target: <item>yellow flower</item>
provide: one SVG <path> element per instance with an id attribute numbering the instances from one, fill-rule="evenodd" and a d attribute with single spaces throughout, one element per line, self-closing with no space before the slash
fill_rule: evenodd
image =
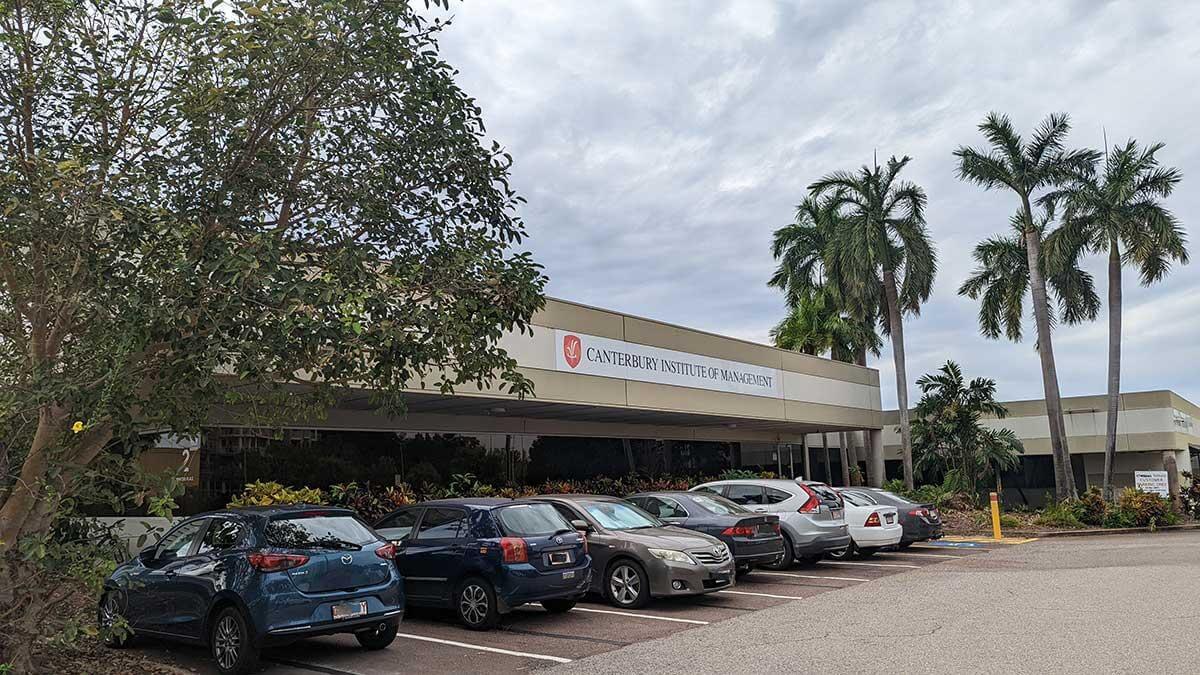
<path id="1" fill-rule="evenodd" d="M 77 434 L 83 431 L 85 427 L 83 421 L 76 421 L 71 428 L 72 431 Z"/>

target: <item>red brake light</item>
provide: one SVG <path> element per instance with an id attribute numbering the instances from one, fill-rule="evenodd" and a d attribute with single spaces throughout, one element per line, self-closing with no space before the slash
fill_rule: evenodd
<path id="1" fill-rule="evenodd" d="M 726 536 L 752 536 L 756 533 L 756 528 L 751 526 L 732 526 L 725 529 L 722 534 Z"/>
<path id="2" fill-rule="evenodd" d="M 925 508 L 918 508 L 909 511 L 909 515 L 927 518 L 931 516 L 930 511 Z"/>
<path id="3" fill-rule="evenodd" d="M 524 539 L 511 537 L 505 537 L 500 540 L 500 544 L 504 563 L 523 563 L 528 562 L 528 552 L 527 545 Z"/>
<path id="4" fill-rule="evenodd" d="M 396 548 L 394 544 L 389 543 L 383 546 L 382 546 L 375 550 L 375 554 L 382 559 L 391 560 L 395 560 Z"/>
<path id="5" fill-rule="evenodd" d="M 308 562 L 309 556 L 298 554 L 285 554 L 258 552 L 252 552 L 246 556 L 252 567 L 261 572 L 274 572 L 286 570 L 301 566 Z"/>
<path id="6" fill-rule="evenodd" d="M 879 515 L 877 512 L 872 512 L 866 520 L 864 524 L 865 527 L 877 527 L 881 526 L 881 523 Z"/>
<path id="7" fill-rule="evenodd" d="M 803 505 L 799 506 L 798 513 L 814 513 L 820 510 L 821 502 L 814 491 L 804 484 L 799 484 L 799 486 L 808 496 L 808 498 Z"/>

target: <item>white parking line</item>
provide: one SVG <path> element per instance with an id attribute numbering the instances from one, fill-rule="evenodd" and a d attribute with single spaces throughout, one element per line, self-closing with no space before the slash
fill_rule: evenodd
<path id="1" fill-rule="evenodd" d="M 892 556 L 905 556 L 921 558 L 963 558 L 969 556 L 961 555 L 953 555 L 929 553 L 911 553 L 895 551 L 882 553 L 879 555 Z"/>
<path id="2" fill-rule="evenodd" d="M 575 607 L 570 611 L 575 612 L 586 612 L 626 616 L 638 618 L 699 625 L 709 625 L 708 621 L 659 616 L 628 612 L 588 608 Z"/>
<path id="3" fill-rule="evenodd" d="M 780 599 L 788 599 L 793 600 L 806 599 L 802 596 L 792 596 L 763 593 L 728 590 L 724 590 L 717 593 L 732 594 Z"/>
<path id="4" fill-rule="evenodd" d="M 569 663 L 573 660 L 568 658 L 538 654 L 515 651 L 460 642 L 404 633 L 397 633 L 397 637 L 442 644 L 475 650 L 547 661 L 558 663 Z"/>
<path id="5" fill-rule="evenodd" d="M 807 579 L 847 581 L 852 582 L 865 582 L 870 580 L 865 578 L 840 577 L 836 576 L 828 576 L 808 575 L 791 573 L 773 572 L 758 570 L 753 571 L 753 575 L 768 575 Z"/>
<path id="6" fill-rule="evenodd" d="M 840 565 L 861 566 L 887 568 L 899 568 L 920 569 L 922 566 L 904 564 L 888 563 L 868 563 L 860 562 L 838 561 L 831 561 L 821 560 L 818 564 L 833 565 Z"/>

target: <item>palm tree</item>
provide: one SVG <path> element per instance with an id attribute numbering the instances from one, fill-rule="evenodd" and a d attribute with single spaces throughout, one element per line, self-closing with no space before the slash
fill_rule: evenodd
<path id="1" fill-rule="evenodd" d="M 1026 266 L 1037 332 L 1037 348 L 1040 356 L 1055 472 L 1056 494 L 1059 500 L 1074 496 L 1075 489 L 1063 419 L 1060 393 L 1052 345 L 1050 310 L 1041 253 L 1043 230 L 1035 220 L 1032 204 L 1038 191 L 1057 186 L 1097 161 L 1100 154 L 1092 150 L 1065 150 L 1064 143 L 1070 128 L 1068 115 L 1052 114 L 1043 121 L 1027 144 L 1016 131 L 1007 116 L 991 113 L 979 127 L 991 147 L 980 150 L 963 146 L 955 151 L 960 179 L 976 183 L 987 189 L 1004 188 L 1012 190 L 1020 199 L 1018 221 L 1025 244 Z"/>
<path id="2" fill-rule="evenodd" d="M 902 316 L 905 312 L 919 313 L 920 305 L 929 297 L 937 265 L 936 255 L 925 227 L 924 210 L 927 199 L 924 190 L 912 182 L 899 180 L 898 175 L 909 162 L 909 156 L 898 159 L 893 156 L 885 166 L 864 166 L 857 172 L 840 171 L 829 174 L 808 187 L 816 198 L 828 195 L 829 207 L 836 208 L 835 235 L 829 239 L 829 254 L 825 257 L 837 266 L 843 301 L 853 316 L 874 316 L 873 306 L 882 309 L 884 331 L 891 338 L 896 377 L 905 485 L 909 490 L 914 487 Z"/>
<path id="3" fill-rule="evenodd" d="M 1173 215 L 1159 201 L 1170 195 L 1183 176 L 1177 168 L 1160 166 L 1155 154 L 1164 146 L 1160 142 L 1142 150 L 1133 139 L 1106 155 L 1102 176 L 1091 166 L 1084 167 L 1064 188 L 1044 196 L 1043 201 L 1052 207 L 1058 203 L 1064 206 L 1063 225 L 1047 239 L 1047 258 L 1073 257 L 1079 248 L 1108 255 L 1108 316 L 1109 326 L 1107 415 L 1103 494 L 1106 499 L 1113 499 L 1112 475 L 1115 458 L 1120 382 L 1122 327 L 1122 265 L 1131 263 L 1138 268 L 1144 286 L 1160 281 L 1169 271 L 1172 260 L 1187 264 L 1186 236 Z"/>
<path id="4" fill-rule="evenodd" d="M 995 480 L 995 485 L 998 495 L 1002 490 L 1002 482 L 1001 477 L 1004 472 L 1014 470 L 1020 466 L 1020 456 L 1024 451 L 1023 445 L 1013 430 L 1007 428 L 997 429 L 984 427 L 979 429 L 976 445 L 978 456 L 982 471 L 982 477 L 993 476 Z"/>

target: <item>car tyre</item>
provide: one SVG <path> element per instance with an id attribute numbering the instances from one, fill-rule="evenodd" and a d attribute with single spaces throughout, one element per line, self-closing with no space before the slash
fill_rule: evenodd
<path id="1" fill-rule="evenodd" d="M 840 561 L 849 559 L 858 550 L 856 546 L 852 541 L 847 547 L 827 552 L 826 555 L 829 559 Z"/>
<path id="2" fill-rule="evenodd" d="M 877 548 L 860 548 L 856 551 L 858 558 L 870 558 L 880 550 Z"/>
<path id="3" fill-rule="evenodd" d="M 470 630 L 483 631 L 492 630 L 499 622 L 499 612 L 494 590 L 491 584 L 479 577 L 469 577 L 459 584 L 455 594 L 455 611 L 461 623 Z"/>
<path id="4" fill-rule="evenodd" d="M 97 626 L 102 630 L 110 628 L 119 616 L 124 615 L 121 606 L 121 594 L 117 591 L 111 590 L 104 592 L 98 605 L 97 618 Z M 131 629 L 125 634 L 120 636 L 109 633 L 104 636 L 104 643 L 106 647 L 117 649 L 129 647 L 134 643 L 134 635 Z"/>
<path id="5" fill-rule="evenodd" d="M 240 610 L 234 607 L 227 607 L 218 613 L 210 626 L 209 635 L 209 646 L 210 654 L 216 663 L 219 672 L 223 675 L 243 675 L 251 672 L 257 667 L 260 651 L 248 622 Z"/>
<path id="6" fill-rule="evenodd" d="M 899 549 L 903 550 L 908 548 L 912 546 L 914 542 L 904 542 L 899 544 Z"/>
<path id="7" fill-rule="evenodd" d="M 641 565 L 635 561 L 628 559 L 619 559 L 611 563 L 605 575 L 604 591 L 606 599 L 614 606 L 625 609 L 634 609 L 644 607 L 650 600 L 648 577 Z"/>
<path id="8" fill-rule="evenodd" d="M 788 534 L 783 533 L 784 545 L 784 550 L 781 556 L 774 561 L 760 565 L 765 569 L 778 571 L 790 568 L 795 560 L 794 555 L 794 545 Z"/>
<path id="9" fill-rule="evenodd" d="M 546 611 L 553 614 L 560 614 L 568 612 L 576 606 L 576 600 L 570 599 L 543 600 L 541 604 Z"/>
<path id="10" fill-rule="evenodd" d="M 395 640 L 399 626 L 398 622 L 393 621 L 385 625 L 381 628 L 377 627 L 374 629 L 355 633 L 355 636 L 361 646 L 369 651 L 373 651 L 385 649 Z"/>
<path id="11" fill-rule="evenodd" d="M 748 575 L 753 571 L 753 567 L 740 567 L 735 570 L 735 579 L 740 581 L 741 580 Z"/>

